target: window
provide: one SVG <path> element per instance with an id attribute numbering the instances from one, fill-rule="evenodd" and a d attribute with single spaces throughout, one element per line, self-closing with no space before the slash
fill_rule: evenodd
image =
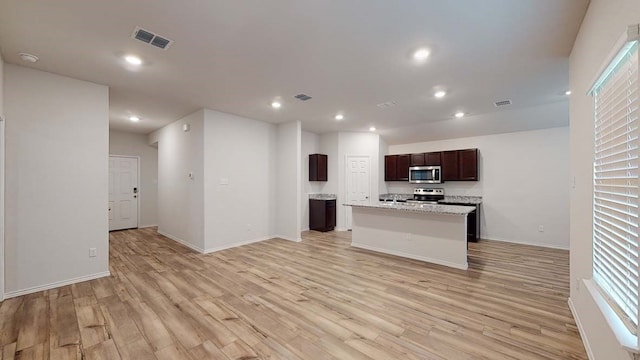
<path id="1" fill-rule="evenodd" d="M 595 103 L 595 132 L 593 178 L 593 278 L 607 298 L 613 309 L 632 332 L 637 335 L 639 323 L 639 236 L 639 145 L 639 109 L 638 35 L 638 26 L 630 27 L 630 37 L 626 37 L 622 47 L 602 73 L 591 90 Z"/>

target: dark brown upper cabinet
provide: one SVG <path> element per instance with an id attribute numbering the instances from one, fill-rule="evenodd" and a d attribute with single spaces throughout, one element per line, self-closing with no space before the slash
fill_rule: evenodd
<path id="1" fill-rule="evenodd" d="M 443 151 L 441 159 L 442 173 L 442 181 L 453 181 L 458 180 L 459 176 L 459 171 L 458 152 L 455 150 L 451 151 Z"/>
<path id="2" fill-rule="evenodd" d="M 386 155 L 385 158 L 385 181 L 408 181 L 408 171 L 410 164 L 410 155 Z"/>
<path id="3" fill-rule="evenodd" d="M 478 181 L 477 149 L 466 149 L 464 150 L 460 150 L 446 151 L 442 152 L 442 181 Z"/>
<path id="4" fill-rule="evenodd" d="M 398 155 L 397 158 L 397 180 L 400 181 L 409 181 L 409 177 L 410 155 Z"/>
<path id="5" fill-rule="evenodd" d="M 425 163 L 425 165 L 430 166 L 440 166 L 442 162 L 441 163 L 441 158 L 442 152 L 431 152 L 427 153 L 424 153 Z"/>
<path id="6" fill-rule="evenodd" d="M 464 181 L 478 181 L 478 149 L 466 149 L 458 151 L 459 173 L 459 180 Z"/>
<path id="7" fill-rule="evenodd" d="M 411 154 L 410 157 L 410 166 L 424 166 L 425 164 L 425 154 L 423 153 L 419 153 L 421 154 Z"/>
<path id="8" fill-rule="evenodd" d="M 390 155 L 385 156 L 385 181 L 408 181 L 408 168 L 411 166 L 442 166 L 442 181 L 478 181 L 478 149 L 466 149 L 464 150 L 456 150 L 437 152 L 432 152 L 416 154 Z"/>
<path id="9" fill-rule="evenodd" d="M 328 177 L 328 173 L 327 169 L 328 163 L 328 159 L 327 155 L 323 154 L 309 154 L 309 181 L 327 181 Z"/>
<path id="10" fill-rule="evenodd" d="M 389 155 L 385 156 L 385 181 L 396 181 L 397 179 L 397 155 Z"/>

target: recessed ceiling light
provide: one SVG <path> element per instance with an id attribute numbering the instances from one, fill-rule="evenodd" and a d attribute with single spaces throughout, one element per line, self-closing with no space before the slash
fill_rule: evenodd
<path id="1" fill-rule="evenodd" d="M 140 121 L 140 118 L 136 116 L 131 116 L 130 115 L 129 120 L 133 122 L 137 122 Z"/>
<path id="2" fill-rule="evenodd" d="M 142 60 L 139 57 L 131 55 L 128 55 L 123 58 L 127 61 L 127 62 L 133 65 L 140 65 L 142 64 Z"/>
<path id="3" fill-rule="evenodd" d="M 342 114 L 337 114 L 335 117 L 335 119 L 339 121 L 344 119 L 344 115 Z"/>
<path id="4" fill-rule="evenodd" d="M 426 60 L 429 56 L 430 54 L 430 50 L 426 48 L 420 48 L 415 51 L 413 55 L 414 60 L 418 61 L 422 61 Z"/>
<path id="5" fill-rule="evenodd" d="M 443 98 L 446 94 L 446 92 L 444 91 L 438 91 L 434 93 L 434 96 L 437 98 Z"/>
<path id="6" fill-rule="evenodd" d="M 271 103 L 271 105 L 274 109 L 278 109 L 281 108 L 282 104 L 280 102 L 276 101 L 275 101 Z"/>
<path id="7" fill-rule="evenodd" d="M 571 93 L 571 90 L 567 90 L 565 93 L 565 95 L 568 95 L 566 96 L 571 95 L 572 91 Z"/>
<path id="8" fill-rule="evenodd" d="M 465 113 L 460 111 L 461 112 L 457 112 L 453 115 L 457 118 L 461 118 L 465 116 Z"/>
<path id="9" fill-rule="evenodd" d="M 376 128 L 372 126 L 372 127 L 369 128 L 369 131 L 373 131 L 371 132 L 376 131 Z"/>
<path id="10" fill-rule="evenodd" d="M 38 57 L 32 54 L 26 53 L 19 53 L 20 59 L 26 62 L 33 63 L 37 62 L 39 59 Z"/>

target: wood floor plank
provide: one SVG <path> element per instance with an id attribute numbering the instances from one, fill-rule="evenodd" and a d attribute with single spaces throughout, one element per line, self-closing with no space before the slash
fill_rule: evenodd
<path id="1" fill-rule="evenodd" d="M 411 360 L 508 359 L 528 360 L 551 359 L 587 359 L 575 322 L 567 305 L 569 290 L 569 255 L 567 251 L 485 240 L 469 244 L 468 259 L 469 269 L 465 271 L 350 247 L 350 232 L 304 232 L 300 243 L 274 239 L 204 255 L 195 252 L 158 234 L 154 227 L 110 233 L 110 265 L 111 276 L 5 300 L 0 306 L 0 338 L 1 360 L 16 359 L 155 359 L 162 360 L 245 359 L 407 359 Z"/>
<path id="2" fill-rule="evenodd" d="M 111 339 L 100 343 L 90 347 L 86 348 L 85 352 L 85 356 L 86 360 L 117 360 L 121 359 L 121 358 L 114 341 Z"/>
<path id="3" fill-rule="evenodd" d="M 18 338 L 18 335 L 24 312 L 24 296 L 15 298 L 4 300 L 0 306 L 0 346 L 4 347 L 10 344 L 15 344 Z"/>
<path id="4" fill-rule="evenodd" d="M 48 339 L 49 331 L 49 309 L 46 297 L 31 297 L 27 296 L 24 307 L 24 314 L 22 320 L 19 325 L 20 329 L 18 334 L 16 351 L 19 351 L 42 344 Z M 28 352 L 32 357 L 39 353 L 40 349 L 34 349 Z"/>

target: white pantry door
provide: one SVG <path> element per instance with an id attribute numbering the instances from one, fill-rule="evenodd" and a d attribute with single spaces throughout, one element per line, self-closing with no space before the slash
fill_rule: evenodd
<path id="1" fill-rule="evenodd" d="M 346 161 L 347 169 L 346 174 L 347 182 L 346 186 L 347 200 L 348 204 L 370 204 L 370 160 L 368 156 L 353 156 L 347 155 Z M 352 208 L 348 206 L 346 208 L 346 225 L 347 229 L 352 229 Z"/>
<path id="2" fill-rule="evenodd" d="M 138 228 L 138 197 L 139 193 L 138 178 L 138 157 L 110 156 L 109 159 L 109 231 L 133 228 Z"/>

